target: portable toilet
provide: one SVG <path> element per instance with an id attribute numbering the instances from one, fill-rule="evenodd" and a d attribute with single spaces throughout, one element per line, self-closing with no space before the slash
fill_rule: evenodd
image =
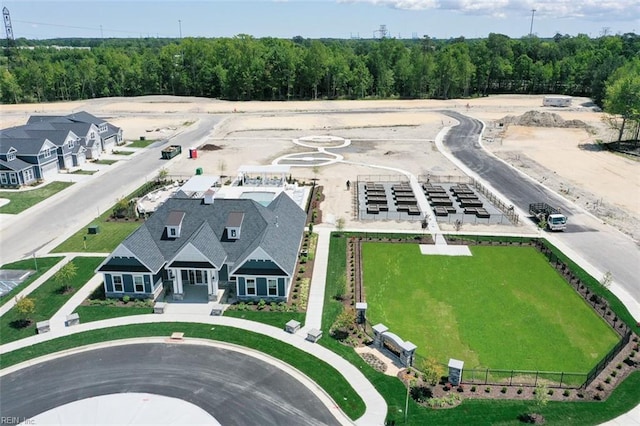
<path id="1" fill-rule="evenodd" d="M 189 151 L 189 157 L 193 159 L 199 158 L 198 157 L 198 153 L 196 148 L 190 148 Z"/>
<path id="2" fill-rule="evenodd" d="M 196 173 L 194 174 L 199 175 L 203 175 L 203 168 L 199 167 L 196 169 Z"/>

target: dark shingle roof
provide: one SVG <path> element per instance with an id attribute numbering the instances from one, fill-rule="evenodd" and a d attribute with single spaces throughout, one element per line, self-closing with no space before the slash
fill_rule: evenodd
<path id="1" fill-rule="evenodd" d="M 33 164 L 31 164 L 17 158 L 11 161 L 0 160 L 0 169 L 18 171 L 33 168 Z"/>
<path id="2" fill-rule="evenodd" d="M 259 246 L 288 274 L 293 275 L 297 258 L 297 253 L 304 228 L 306 213 L 286 195 L 282 192 L 267 208 L 251 199 L 216 199 L 213 204 L 204 204 L 201 199 L 190 199 L 170 198 L 137 230 L 121 243 L 130 250 L 146 265 L 155 272 L 159 270 L 165 262 L 171 261 L 185 245 L 190 243 L 199 250 L 214 264 L 219 267 L 225 260 L 236 268 Z M 244 215 L 240 239 L 236 240 L 226 239 L 225 228 L 229 214 L 241 211 Z M 181 237 L 173 239 L 166 238 L 165 227 L 169 214 L 176 211 L 181 211 L 186 213 L 182 221 Z"/>

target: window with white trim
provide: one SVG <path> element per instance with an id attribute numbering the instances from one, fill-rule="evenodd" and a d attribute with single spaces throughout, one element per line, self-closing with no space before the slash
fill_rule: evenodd
<path id="1" fill-rule="evenodd" d="M 74 147 L 74 143 L 75 142 L 71 141 L 69 143 L 69 149 L 73 149 Z"/>
<path id="2" fill-rule="evenodd" d="M 142 275 L 135 275 L 134 277 L 133 275 L 134 287 L 134 291 L 137 293 L 144 293 L 144 279 Z"/>
<path id="3" fill-rule="evenodd" d="M 27 182 L 34 179 L 34 174 L 32 169 L 26 169 L 24 172 L 24 180 Z"/>
<path id="4" fill-rule="evenodd" d="M 123 280 L 121 275 L 113 275 L 112 277 L 113 287 L 113 291 L 116 292 L 124 292 Z"/>
<path id="5" fill-rule="evenodd" d="M 16 159 L 16 155 L 15 152 L 10 152 L 8 153 L 7 154 L 7 161 L 12 161 Z"/>
<path id="6" fill-rule="evenodd" d="M 246 281 L 246 291 L 247 295 L 256 295 L 256 279 L 254 278 L 247 278 Z"/>
<path id="7" fill-rule="evenodd" d="M 267 280 L 268 294 L 270 296 L 278 296 L 277 279 L 275 278 L 268 278 Z"/>
<path id="8" fill-rule="evenodd" d="M 8 183 L 7 174 L 5 173 L 0 173 L 0 183 L 2 184 L 6 184 Z"/>
<path id="9" fill-rule="evenodd" d="M 16 184 L 18 183 L 17 178 L 15 173 L 9 173 L 9 175 L 10 183 L 15 185 Z"/>
<path id="10" fill-rule="evenodd" d="M 48 158 L 51 157 L 51 151 L 53 151 L 49 148 L 48 148 L 44 150 L 44 158 Z"/>

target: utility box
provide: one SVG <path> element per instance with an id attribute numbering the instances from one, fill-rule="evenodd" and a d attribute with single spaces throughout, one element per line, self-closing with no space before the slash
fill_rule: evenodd
<path id="1" fill-rule="evenodd" d="M 196 170 L 196 173 L 194 174 L 199 175 L 203 175 L 203 169 L 202 167 L 198 167 Z"/>
<path id="2" fill-rule="evenodd" d="M 100 229 L 98 225 L 93 224 L 88 227 L 88 234 L 98 234 L 100 231 Z"/>

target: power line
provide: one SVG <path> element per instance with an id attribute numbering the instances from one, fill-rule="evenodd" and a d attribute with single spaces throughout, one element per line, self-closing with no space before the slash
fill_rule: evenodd
<path id="1" fill-rule="evenodd" d="M 103 28 L 101 24 L 99 27 L 89 27 L 77 26 L 58 24 L 54 24 L 39 22 L 27 21 L 17 20 L 13 21 L 26 24 L 47 26 L 54 27 L 65 28 L 86 30 L 95 31 L 100 31 L 102 35 L 103 31 L 115 33 L 132 34 L 138 35 L 141 33 L 133 31 L 121 30 L 107 28 Z M 176 36 L 164 35 L 163 33 L 162 37 L 171 38 Z"/>

